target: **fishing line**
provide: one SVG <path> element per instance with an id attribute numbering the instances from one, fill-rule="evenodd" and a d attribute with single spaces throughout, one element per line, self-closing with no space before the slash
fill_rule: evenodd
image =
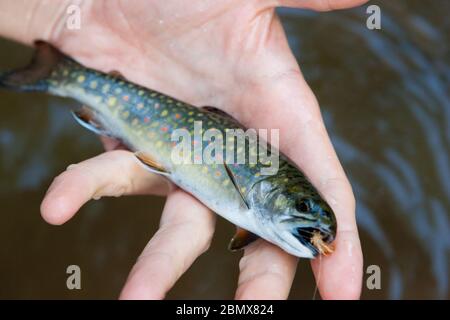
<path id="1" fill-rule="evenodd" d="M 317 295 L 319 283 L 321 278 L 322 266 L 322 256 L 320 253 L 319 258 L 319 268 L 318 275 L 316 281 L 316 283 L 313 295 L 312 300 L 316 300 L 316 295 Z"/>

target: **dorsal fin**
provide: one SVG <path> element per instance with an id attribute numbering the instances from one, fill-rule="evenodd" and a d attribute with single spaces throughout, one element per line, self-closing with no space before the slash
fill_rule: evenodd
<path id="1" fill-rule="evenodd" d="M 115 78 L 123 80 L 127 80 L 120 72 L 116 70 L 111 70 L 113 71 L 108 72 L 108 76 L 109 75 Z"/>
<path id="2" fill-rule="evenodd" d="M 237 120 L 232 116 L 226 112 L 222 110 L 215 107 L 209 106 L 204 106 L 199 108 L 207 112 L 213 113 L 222 117 L 227 118 L 238 124 L 241 126 Z"/>

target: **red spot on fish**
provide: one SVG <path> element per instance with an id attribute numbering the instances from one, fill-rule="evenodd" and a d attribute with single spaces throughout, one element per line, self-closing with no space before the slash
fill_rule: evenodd
<path id="1" fill-rule="evenodd" d="M 144 122 L 147 123 L 151 120 L 150 119 L 149 117 L 144 117 Z"/>
<path id="2" fill-rule="evenodd" d="M 161 131 L 166 132 L 168 131 L 168 127 L 161 127 Z"/>
<path id="3" fill-rule="evenodd" d="M 178 112 L 176 115 L 175 113 L 175 118 L 177 119 L 181 118 L 181 116 Z"/>
<path id="4" fill-rule="evenodd" d="M 126 95 L 124 96 L 123 97 L 124 102 L 125 101 L 129 101 L 129 97 L 130 96 Z"/>

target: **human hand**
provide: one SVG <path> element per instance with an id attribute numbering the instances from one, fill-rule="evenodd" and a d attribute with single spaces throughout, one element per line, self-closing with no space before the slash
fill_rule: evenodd
<path id="1" fill-rule="evenodd" d="M 336 214 L 338 228 L 335 253 L 321 259 L 322 267 L 319 285 L 321 296 L 326 299 L 359 298 L 362 274 L 362 255 L 355 220 L 355 203 L 351 188 L 327 135 L 316 99 L 304 79 L 287 43 L 284 32 L 274 10 L 275 5 L 303 7 L 321 10 L 353 6 L 366 1 L 358 0 L 282 0 L 278 1 L 264 0 L 192 0 L 187 7 L 182 0 L 149 1 L 145 0 L 121 1 L 83 1 L 81 30 L 68 30 L 62 25 L 63 19 L 43 19 L 50 12 L 64 14 L 68 2 L 40 3 L 30 19 L 29 31 L 14 37 L 29 43 L 38 38 L 48 41 L 87 66 L 107 72 L 116 69 L 129 80 L 198 106 L 211 105 L 227 111 L 248 128 L 280 129 L 280 149 L 300 167 L 328 201 Z M 41 208 L 44 219 L 53 224 L 62 224 L 74 215 L 82 205 L 94 197 L 130 194 L 168 194 L 167 201 L 162 215 L 160 228 L 144 250 L 130 274 L 120 298 L 162 298 L 199 255 L 206 251 L 213 235 L 215 216 L 209 210 L 188 194 L 141 169 L 127 151 L 117 150 L 108 152 L 72 167 L 55 179 L 46 195 Z M 268 242 L 259 240 L 246 248 L 240 263 L 240 273 L 236 299 L 283 299 L 287 297 L 295 274 L 297 259 Z M 314 260 L 311 265 L 318 279 L 318 260 Z"/>

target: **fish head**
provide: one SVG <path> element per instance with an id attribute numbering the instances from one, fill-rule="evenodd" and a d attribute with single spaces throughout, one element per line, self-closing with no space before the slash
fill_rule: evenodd
<path id="1" fill-rule="evenodd" d="M 330 206 L 320 197 L 303 196 L 295 195 L 290 206 L 286 209 L 277 222 L 280 228 L 286 228 L 289 233 L 302 245 L 308 249 L 314 257 L 320 254 L 330 254 L 333 250 L 330 244 L 334 241 L 336 234 L 336 221 L 334 213 Z"/>
<path id="2" fill-rule="evenodd" d="M 281 198 L 285 198 L 285 204 L 275 208 L 277 210 L 273 216 L 273 226 L 277 231 L 277 233 L 285 245 L 291 250 L 299 253 L 305 257 L 313 258 L 320 254 L 327 254 L 332 252 L 333 250 L 330 244 L 334 241 L 336 233 L 336 220 L 332 209 L 324 200 L 319 197 L 312 197 L 299 194 L 293 195 L 280 195 Z"/>
<path id="3" fill-rule="evenodd" d="M 263 204 L 266 218 L 265 228 L 271 234 L 267 236 L 276 244 L 281 247 L 286 251 L 298 257 L 313 258 L 321 254 L 327 255 L 333 251 L 332 243 L 335 239 L 337 226 L 335 216 L 332 209 L 328 204 L 314 189 L 309 189 L 307 193 L 297 187 L 290 190 L 283 187 L 273 188 L 273 184 L 268 196 L 263 196 L 265 203 Z"/>

